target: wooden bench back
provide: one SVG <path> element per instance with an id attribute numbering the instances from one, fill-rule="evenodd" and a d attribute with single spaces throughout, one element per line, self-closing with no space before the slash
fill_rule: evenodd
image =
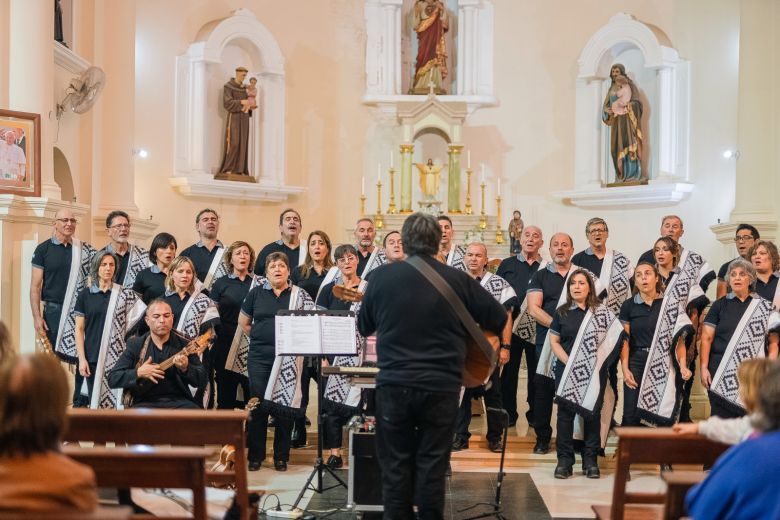
<path id="1" fill-rule="evenodd" d="M 96 410 L 79 408 L 68 410 L 69 425 L 63 440 L 75 442 L 90 441 L 98 443 L 155 444 L 168 444 L 178 446 L 198 446 L 232 444 L 236 446 L 234 471 L 216 472 L 207 471 L 207 479 L 212 482 L 235 485 L 237 503 L 241 505 L 241 519 L 246 520 L 250 517 L 248 490 L 248 464 L 246 456 L 246 439 L 244 427 L 249 412 L 228 410 L 172 410 L 152 409 Z"/>
<path id="2" fill-rule="evenodd" d="M 95 474 L 98 487 L 125 489 L 136 487 L 191 489 L 193 493 L 193 517 L 198 520 L 207 520 L 205 493 L 206 482 L 205 461 L 210 453 L 209 449 L 176 447 L 170 448 L 160 448 L 144 446 L 109 448 L 102 447 L 84 448 L 73 445 L 63 447 L 63 453 L 69 457 L 92 468 Z"/>
<path id="3" fill-rule="evenodd" d="M 712 441 L 700 435 L 685 435 L 676 433 L 670 428 L 656 428 L 627 427 L 617 428 L 618 448 L 610 518 L 614 520 L 622 520 L 624 516 L 625 504 L 633 504 L 664 503 L 664 495 L 635 492 L 627 493 L 626 488 L 631 464 L 675 464 L 712 465 L 715 461 L 730 446 Z"/>

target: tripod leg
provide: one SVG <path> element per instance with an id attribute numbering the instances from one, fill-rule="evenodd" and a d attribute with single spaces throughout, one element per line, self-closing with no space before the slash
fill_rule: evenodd
<path id="1" fill-rule="evenodd" d="M 317 472 L 318 468 L 315 467 L 309 476 L 306 482 L 302 488 L 300 492 L 293 505 L 293 509 L 297 508 L 298 505 L 302 499 L 306 491 L 310 489 L 314 490 L 316 492 L 321 492 L 320 490 L 314 489 L 311 485 L 313 479 Z"/>

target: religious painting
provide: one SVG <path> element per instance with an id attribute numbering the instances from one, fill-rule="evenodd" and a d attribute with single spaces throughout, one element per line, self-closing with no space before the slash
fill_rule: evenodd
<path id="1" fill-rule="evenodd" d="M 27 196 L 40 196 L 40 114 L 13 111 L 0 109 L 0 193 Z"/>

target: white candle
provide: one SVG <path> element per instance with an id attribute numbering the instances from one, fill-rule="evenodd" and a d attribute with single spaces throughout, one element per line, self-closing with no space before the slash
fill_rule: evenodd
<path id="1" fill-rule="evenodd" d="M 467 168 L 470 169 L 471 169 L 471 154 L 469 149 L 467 152 Z"/>
<path id="2" fill-rule="evenodd" d="M 499 177 L 497 180 L 497 190 L 498 196 L 500 196 L 501 190 L 501 180 Z"/>
<path id="3" fill-rule="evenodd" d="M 378 162 L 377 169 L 377 182 L 379 183 L 381 180 L 381 162 Z"/>
<path id="4" fill-rule="evenodd" d="M 364 196 L 365 194 L 365 177 L 363 176 L 361 180 L 361 195 Z"/>
<path id="5" fill-rule="evenodd" d="M 483 163 L 481 166 L 481 183 L 484 183 L 485 181 L 485 166 Z"/>
<path id="6" fill-rule="evenodd" d="M 390 165 L 391 170 L 394 166 L 394 152 L 391 150 L 389 154 L 390 164 Z"/>

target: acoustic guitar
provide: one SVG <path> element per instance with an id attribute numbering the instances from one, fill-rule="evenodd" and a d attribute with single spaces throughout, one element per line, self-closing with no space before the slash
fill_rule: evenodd
<path id="1" fill-rule="evenodd" d="M 223 472 L 234 471 L 235 467 L 236 446 L 232 444 L 224 444 L 220 451 L 219 460 L 212 466 L 211 471 L 214 472 Z M 244 409 L 250 413 L 247 420 L 251 420 L 251 411 L 255 409 L 261 403 L 260 399 L 256 397 L 252 397 L 247 403 Z M 212 481 L 209 485 L 213 487 L 224 488 L 231 488 L 235 486 L 220 482 Z"/>
<path id="2" fill-rule="evenodd" d="M 42 352 L 47 355 L 56 356 L 56 355 L 49 339 L 46 334 L 36 335 L 36 342 Z"/>
<path id="3" fill-rule="evenodd" d="M 336 284 L 333 288 L 333 295 L 337 298 L 343 301 L 350 302 L 357 302 L 361 301 L 363 297 L 363 293 L 358 290 L 354 288 L 350 288 L 340 284 Z"/>

